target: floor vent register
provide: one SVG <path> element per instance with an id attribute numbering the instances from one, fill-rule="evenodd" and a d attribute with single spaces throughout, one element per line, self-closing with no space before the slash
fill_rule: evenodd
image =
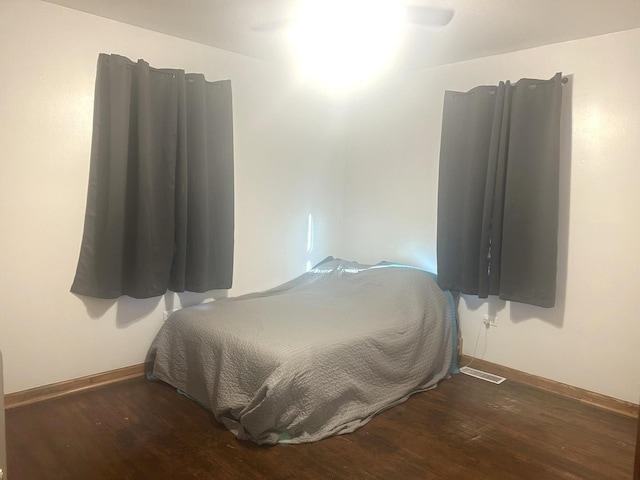
<path id="1" fill-rule="evenodd" d="M 479 370 L 465 366 L 460 368 L 460 372 L 467 375 L 487 381 L 496 384 L 500 384 L 506 380 L 506 378 Z"/>

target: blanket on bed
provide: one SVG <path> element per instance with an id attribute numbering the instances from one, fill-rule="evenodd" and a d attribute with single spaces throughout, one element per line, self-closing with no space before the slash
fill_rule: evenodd
<path id="1" fill-rule="evenodd" d="M 449 294 L 441 291 L 429 273 L 415 268 L 390 264 L 367 266 L 341 260 L 330 260 L 291 281 L 270 290 L 186 308 L 172 314 L 160 330 L 149 351 L 152 368 L 149 376 L 172 384 L 209 409 L 236 437 L 262 443 L 303 443 L 353 431 L 367 422 L 378 412 L 404 401 L 413 393 L 432 388 L 448 374 L 452 365 L 455 322 L 455 314 Z"/>

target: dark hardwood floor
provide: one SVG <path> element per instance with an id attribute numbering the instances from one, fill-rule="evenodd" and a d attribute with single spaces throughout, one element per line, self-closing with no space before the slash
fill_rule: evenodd
<path id="1" fill-rule="evenodd" d="M 117 479 L 311 479 L 458 479 L 463 480 L 630 479 L 633 473 L 636 420 L 589 406 L 510 381 L 497 386 L 461 374 L 442 382 L 437 389 L 415 395 L 405 403 L 380 414 L 356 433 L 327 439 L 314 444 L 263 446 L 237 440 L 214 420 L 210 413 L 164 384 L 139 379 L 127 381 L 92 391 L 8 410 L 6 414 L 8 457 L 8 475 L 11 480 L 77 479 L 82 480 Z"/>

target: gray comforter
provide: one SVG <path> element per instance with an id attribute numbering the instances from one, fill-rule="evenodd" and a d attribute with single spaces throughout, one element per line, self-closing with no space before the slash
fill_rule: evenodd
<path id="1" fill-rule="evenodd" d="M 451 371 L 452 365 L 455 324 L 455 313 L 450 295 L 441 291 L 429 273 L 411 267 L 383 264 L 370 267 L 340 260 L 330 260 L 289 282 L 270 290 L 183 309 L 170 315 L 150 347 L 151 377 L 167 382 L 208 408 L 236 437 L 262 443 L 303 443 L 353 431 L 370 420 L 373 415 L 407 399 L 410 394 L 432 388 Z"/>

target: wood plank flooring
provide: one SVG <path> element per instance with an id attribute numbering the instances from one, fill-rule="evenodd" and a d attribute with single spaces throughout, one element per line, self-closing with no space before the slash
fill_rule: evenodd
<path id="1" fill-rule="evenodd" d="M 190 479 L 358 479 L 449 479 L 464 480 L 631 479 L 633 472 L 637 420 L 509 381 L 497 386 L 463 375 L 457 375 L 442 382 L 437 389 L 415 395 L 406 402 L 378 415 L 368 424 L 352 434 L 330 438 L 313 444 L 264 446 L 239 441 L 215 421 L 210 413 L 165 384 L 138 379 L 123 382 L 92 391 L 12 409 L 6 412 L 8 475 L 11 480 Z"/>

